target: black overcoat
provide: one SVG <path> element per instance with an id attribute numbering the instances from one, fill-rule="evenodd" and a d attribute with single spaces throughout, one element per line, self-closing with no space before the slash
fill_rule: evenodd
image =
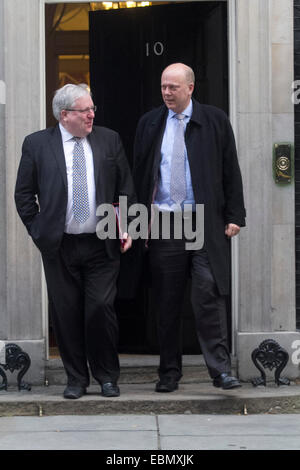
<path id="1" fill-rule="evenodd" d="M 186 129 L 185 138 L 195 200 L 196 204 L 204 204 L 204 243 L 220 294 L 225 295 L 229 293 L 230 283 L 230 241 L 225 235 L 225 225 L 232 222 L 240 227 L 245 226 L 245 213 L 241 173 L 239 167 L 234 136 L 229 119 L 223 111 L 213 106 L 203 105 L 193 99 L 193 112 Z M 133 176 L 138 202 L 144 204 L 150 209 L 154 189 L 157 181 L 161 156 L 160 148 L 168 110 L 164 105 L 147 113 L 141 117 L 137 127 L 134 152 Z"/>

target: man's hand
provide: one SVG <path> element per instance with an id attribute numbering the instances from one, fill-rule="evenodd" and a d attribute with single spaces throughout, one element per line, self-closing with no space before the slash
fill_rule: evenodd
<path id="1" fill-rule="evenodd" d="M 129 233 L 124 232 L 122 235 L 124 242 L 120 249 L 121 253 L 124 253 L 131 248 L 132 244 L 132 238 L 127 234 Z"/>
<path id="2" fill-rule="evenodd" d="M 225 235 L 230 238 L 236 235 L 240 232 L 240 228 L 239 226 L 232 223 L 230 223 L 225 226 Z"/>

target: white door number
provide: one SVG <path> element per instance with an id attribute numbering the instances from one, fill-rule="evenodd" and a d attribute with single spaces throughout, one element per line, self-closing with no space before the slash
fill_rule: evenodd
<path id="1" fill-rule="evenodd" d="M 158 56 L 160 56 L 163 54 L 164 50 L 164 45 L 159 41 L 158 41 L 153 44 L 153 53 Z M 151 51 L 152 52 L 150 43 L 148 41 L 146 44 L 146 55 L 147 57 L 150 56 Z"/>

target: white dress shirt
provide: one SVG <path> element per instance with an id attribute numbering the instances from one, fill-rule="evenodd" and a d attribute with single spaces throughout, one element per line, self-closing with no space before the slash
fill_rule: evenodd
<path id="1" fill-rule="evenodd" d="M 97 224 L 99 219 L 96 215 L 96 193 L 94 173 L 94 166 L 92 150 L 87 138 L 82 139 L 86 163 L 88 191 L 90 216 L 85 223 L 80 223 L 75 220 L 73 212 L 73 154 L 74 146 L 73 135 L 71 134 L 59 123 L 61 133 L 66 165 L 68 189 L 68 199 L 65 226 L 65 232 L 69 234 L 95 233 Z"/>

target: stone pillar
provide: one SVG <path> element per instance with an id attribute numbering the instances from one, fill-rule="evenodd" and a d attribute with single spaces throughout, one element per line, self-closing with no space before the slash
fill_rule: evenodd
<path id="1" fill-rule="evenodd" d="M 0 4 L 0 18 L 3 23 L 0 27 L 0 33 L 5 45 L 4 59 L 5 69 L 2 78 L 6 84 L 6 104 L 4 129 L 3 105 L 0 104 L 1 133 L 0 144 L 2 151 L 5 143 L 5 152 L 1 151 L 0 174 L 1 181 L 0 188 L 1 220 L 7 223 L 0 223 L 0 253 L 1 259 L 0 312 L 1 318 L 0 339 L 18 344 L 30 355 L 32 364 L 24 379 L 36 383 L 42 383 L 44 378 L 45 340 L 43 329 L 41 259 L 38 251 L 34 246 L 16 212 L 14 200 L 14 190 L 17 170 L 21 154 L 21 148 L 24 137 L 28 134 L 41 128 L 41 103 L 45 100 L 42 94 L 41 63 L 40 44 L 43 44 L 40 12 L 41 4 L 38 0 L 2 0 Z M 3 64 L 3 50 L 0 50 L 0 64 Z M 6 173 L 6 180 L 2 180 Z"/>
<path id="2" fill-rule="evenodd" d="M 6 182 L 5 173 L 6 169 L 5 152 L 5 110 L 6 92 L 4 72 L 4 17 L 3 19 L 4 9 L 3 0 L 0 0 L 0 42 L 1 46 L 0 51 L 0 216 L 1 220 L 0 227 L 0 339 L 4 337 L 7 331 L 8 323 L 6 304 L 6 222 Z"/>
<path id="3" fill-rule="evenodd" d="M 291 86 L 293 79 L 293 0 L 268 0 L 236 0 L 237 29 L 237 69 L 238 101 L 237 105 L 238 145 L 245 190 L 245 200 L 247 212 L 247 227 L 241 231 L 239 242 L 240 301 L 237 340 L 237 356 L 239 376 L 243 381 L 259 375 L 251 360 L 251 353 L 264 339 L 271 338 L 275 340 L 289 352 L 290 360 L 283 374 L 293 378 L 300 376 L 298 365 L 292 363 L 293 344 L 300 336 L 296 329 L 295 286 L 294 200 L 294 184 L 281 187 L 275 184 L 272 173 L 272 149 L 275 142 L 288 141 L 293 142 L 294 117 L 291 96 Z"/>

